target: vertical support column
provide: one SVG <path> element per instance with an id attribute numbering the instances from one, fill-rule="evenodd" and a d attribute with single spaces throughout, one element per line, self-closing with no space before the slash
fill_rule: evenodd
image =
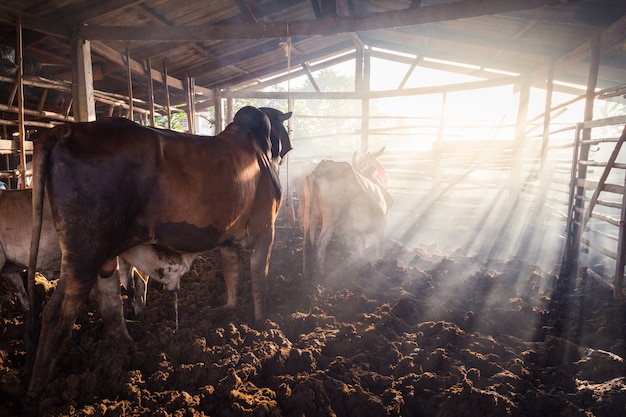
<path id="1" fill-rule="evenodd" d="M 578 266 L 581 234 L 582 234 L 581 225 L 584 208 L 584 195 L 585 191 L 584 182 L 587 173 L 587 166 L 577 162 L 588 160 L 590 149 L 589 140 L 591 136 L 591 128 L 583 128 L 582 133 L 578 127 L 574 153 L 576 158 L 573 163 L 572 170 L 571 195 L 568 213 L 568 226 L 564 256 L 563 268 L 561 275 L 564 285 L 570 285 L 575 277 Z M 596 86 L 601 54 L 601 36 L 598 32 L 591 41 L 591 55 L 587 86 L 584 116 L 585 121 L 592 120 Z"/>
<path id="2" fill-rule="evenodd" d="M 76 121 L 84 122 L 96 120 L 94 95 L 92 65 L 90 47 L 90 41 L 84 39 L 72 38 L 72 65 L 73 105 L 74 117 Z"/>
<path id="3" fill-rule="evenodd" d="M 370 93 L 371 63 L 371 55 L 369 49 L 365 49 L 363 58 L 363 74 L 362 87 L 360 92 L 362 104 L 361 125 L 361 152 L 366 152 L 369 145 L 369 129 L 370 107 Z"/>
<path id="4" fill-rule="evenodd" d="M 232 96 L 229 94 L 227 98 L 226 99 L 226 116 L 225 120 L 229 123 L 233 121 L 234 115 L 234 105 Z M 229 92 L 230 93 L 230 89 Z"/>
<path id="5" fill-rule="evenodd" d="M 150 126 L 155 127 L 154 94 L 154 89 L 152 75 L 152 69 L 151 60 L 149 57 L 146 63 L 148 78 L 148 87 L 150 119 Z"/>
<path id="6" fill-rule="evenodd" d="M 531 86 L 530 78 L 527 76 L 522 78 L 520 86 L 520 93 L 517 117 L 516 122 L 515 136 L 511 158 L 511 172 L 510 193 L 511 197 L 517 197 L 522 187 L 522 164 L 523 144 L 525 139 Z"/>
<path id="7" fill-rule="evenodd" d="M 624 269 L 626 261 L 626 185 L 626 174 L 625 172 L 624 185 L 624 191 L 622 195 L 622 203 L 620 220 L 619 225 L 619 232 L 617 249 L 616 270 L 615 268 L 613 291 L 614 289 L 614 298 L 617 300 L 621 300 L 624 298 L 623 291 Z M 622 136 L 626 135 L 626 128 L 625 126 Z"/>
<path id="8" fill-rule="evenodd" d="M 363 46 L 357 46 L 355 53 L 355 90 L 356 94 L 361 93 L 363 84 Z"/>
<path id="9" fill-rule="evenodd" d="M 189 133 L 196 134 L 195 117 L 195 90 L 194 79 L 187 74 L 186 79 L 185 87 L 187 112 L 186 112 L 188 124 Z"/>
<path id="10" fill-rule="evenodd" d="M 439 184 L 439 179 L 441 167 L 442 152 L 441 151 L 441 145 L 443 145 L 445 124 L 445 118 L 447 99 L 447 94 L 445 91 L 442 95 L 442 101 L 440 113 L 440 118 L 438 132 L 436 142 L 432 146 L 434 166 L 431 186 L 434 190 Z"/>
<path id="11" fill-rule="evenodd" d="M 547 158 L 549 141 L 549 132 L 551 121 L 551 117 L 552 99 L 554 83 L 554 72 L 555 62 L 553 58 L 549 65 L 546 84 L 546 98 L 544 112 L 544 116 L 542 140 L 540 162 L 540 168 L 541 172 L 544 172 Z M 542 183 L 547 179 L 541 178 Z"/>
<path id="12" fill-rule="evenodd" d="M 22 29 L 21 18 L 19 18 L 17 24 L 16 33 L 17 41 L 15 58 L 18 65 L 17 74 L 18 110 L 18 124 L 20 148 L 19 161 L 19 176 L 22 181 L 18 181 L 19 187 L 22 189 L 26 187 L 26 164 L 25 141 L 26 139 L 24 113 L 24 97 L 23 78 L 24 74 L 23 63 L 23 50 Z"/>
<path id="13" fill-rule="evenodd" d="M 171 130 L 172 126 L 171 119 L 171 109 L 168 80 L 167 65 L 167 64 L 165 60 L 163 62 L 163 81 L 165 92 L 166 101 L 167 123 L 167 128 Z"/>
<path id="14" fill-rule="evenodd" d="M 132 74 L 130 62 L 130 54 L 128 46 L 126 49 L 127 79 L 128 85 L 128 92 L 129 106 L 128 113 L 127 117 L 132 121 L 134 121 L 133 95 L 132 80 Z"/>
<path id="15" fill-rule="evenodd" d="M 220 133 L 223 129 L 223 124 L 224 126 L 223 119 L 222 100 L 221 89 L 216 87 L 213 91 L 214 93 L 214 102 L 215 124 L 215 134 Z"/>

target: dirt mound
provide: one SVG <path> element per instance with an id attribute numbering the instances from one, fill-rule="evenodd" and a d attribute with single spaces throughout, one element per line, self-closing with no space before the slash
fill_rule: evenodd
<path id="1" fill-rule="evenodd" d="M 502 261 L 432 253 L 391 244 L 383 257 L 370 256 L 368 260 L 348 260 L 340 244 L 329 247 L 329 273 L 323 282 L 305 282 L 301 276 L 300 238 L 296 230 L 278 229 L 268 285 L 268 321 L 255 328 L 248 280 L 240 288 L 240 308 L 232 312 L 223 306 L 225 288 L 215 253 L 200 259 L 183 279 L 179 293 L 180 329 L 175 332 L 173 296 L 150 281 L 147 307 L 140 317 L 134 318 L 129 306 L 127 325 L 136 345 L 120 345 L 103 337 L 103 327 L 95 311 L 88 309 L 82 314 L 60 360 L 56 375 L 42 395 L 41 408 L 49 416 L 475 416 L 613 416 L 626 414 L 626 382 L 623 362 L 626 315 L 603 285 L 581 279 L 575 292 L 562 299 L 559 310 L 548 312 L 555 275 L 518 260 Z M 20 401 L 25 392 L 21 371 L 24 365 L 23 316 L 3 289 L 0 332 L 0 417 L 20 415 Z"/>

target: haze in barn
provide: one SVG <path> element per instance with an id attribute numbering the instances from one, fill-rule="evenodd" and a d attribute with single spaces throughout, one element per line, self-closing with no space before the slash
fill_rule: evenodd
<path id="1" fill-rule="evenodd" d="M 613 416 L 626 414 L 626 313 L 624 298 L 626 150 L 626 3 L 619 0 L 380 0 L 60 1 L 0 1 L 0 154 L 0 265 L 0 416 L 154 416 Z M 43 196 L 43 231 L 37 263 L 31 248 L 32 205 L 36 213 Z M 34 163 L 50 149 L 50 166 Z"/>

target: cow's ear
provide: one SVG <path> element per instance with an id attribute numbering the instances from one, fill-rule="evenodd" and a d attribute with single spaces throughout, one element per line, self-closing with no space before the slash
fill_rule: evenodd
<path id="1" fill-rule="evenodd" d="M 280 116 L 281 121 L 285 121 L 291 118 L 292 114 L 291 110 L 290 112 L 284 113 L 283 113 L 281 117 Z"/>
<path id="2" fill-rule="evenodd" d="M 377 158 L 384 152 L 385 148 L 385 146 L 383 146 L 380 150 L 372 154 L 371 153 L 372 158 L 376 159 Z"/>

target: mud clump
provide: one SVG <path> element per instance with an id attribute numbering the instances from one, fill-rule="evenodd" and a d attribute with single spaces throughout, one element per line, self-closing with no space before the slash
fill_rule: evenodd
<path id="1" fill-rule="evenodd" d="M 613 416 L 626 414 L 626 384 L 623 359 L 626 316 L 623 306 L 617 305 L 605 288 L 582 281 L 575 292 L 562 300 L 568 307 L 557 314 L 548 312 L 554 275 L 521 261 L 469 258 L 453 253 L 445 256 L 420 249 L 401 248 L 384 257 L 355 260 L 345 256 L 340 245 L 329 246 L 329 275 L 318 282 L 305 282 L 301 276 L 300 236 L 296 229 L 279 228 L 268 283 L 268 318 L 262 326 L 254 326 L 249 280 L 241 282 L 239 308 L 231 311 L 223 306 L 225 291 L 218 258 L 213 252 L 196 261 L 191 271 L 183 278 L 179 295 L 180 329 L 175 332 L 173 296 L 153 281 L 149 282 L 148 303 L 141 316 L 134 317 L 127 299 L 127 327 L 136 344 L 125 346 L 107 338 L 99 315 L 89 307 L 82 313 L 63 352 L 54 377 L 41 397 L 40 408 L 48 416 L 451 416 Z M 24 318 L 7 288 L 0 287 L 0 416 L 21 416 L 20 402 L 25 393 Z M 570 331 L 553 332 L 556 324 Z"/>

